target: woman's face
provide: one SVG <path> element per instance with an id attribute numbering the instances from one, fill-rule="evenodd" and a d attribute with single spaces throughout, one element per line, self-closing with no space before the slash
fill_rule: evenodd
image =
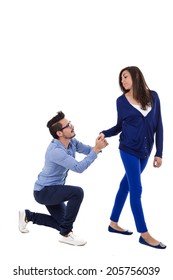
<path id="1" fill-rule="evenodd" d="M 132 83 L 133 85 L 132 80 L 130 73 L 126 70 L 122 72 L 121 79 L 122 86 L 126 89 L 124 90 L 131 90 L 132 88 Z"/>

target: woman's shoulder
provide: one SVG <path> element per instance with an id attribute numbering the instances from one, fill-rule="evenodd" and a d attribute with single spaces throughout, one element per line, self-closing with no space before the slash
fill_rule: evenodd
<path id="1" fill-rule="evenodd" d="M 152 90 L 151 92 L 153 101 L 155 104 L 160 104 L 160 99 L 158 93 L 156 91 Z"/>
<path id="2" fill-rule="evenodd" d="M 158 93 L 154 90 L 150 90 L 151 93 L 153 97 L 159 96 L 158 95 Z"/>
<path id="3" fill-rule="evenodd" d="M 120 95 L 117 99 L 117 103 L 120 103 L 125 101 L 125 95 L 124 94 Z"/>
<path id="4" fill-rule="evenodd" d="M 159 96 L 157 92 L 155 90 L 151 90 L 151 94 L 153 99 L 155 100 L 159 100 Z"/>

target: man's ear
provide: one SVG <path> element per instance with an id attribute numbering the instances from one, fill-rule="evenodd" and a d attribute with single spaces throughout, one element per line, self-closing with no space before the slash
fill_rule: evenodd
<path id="1" fill-rule="evenodd" d="M 57 131 L 56 133 L 58 137 L 61 137 L 63 135 L 62 131 Z"/>

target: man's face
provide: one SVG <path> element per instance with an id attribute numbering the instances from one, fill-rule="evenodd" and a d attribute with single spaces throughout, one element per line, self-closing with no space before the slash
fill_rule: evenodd
<path id="1" fill-rule="evenodd" d="M 74 137 L 75 137 L 74 127 L 71 123 L 71 122 L 64 118 L 65 119 L 60 120 L 59 123 L 61 123 L 62 126 L 61 135 L 60 137 L 63 137 L 65 139 L 70 139 Z"/>

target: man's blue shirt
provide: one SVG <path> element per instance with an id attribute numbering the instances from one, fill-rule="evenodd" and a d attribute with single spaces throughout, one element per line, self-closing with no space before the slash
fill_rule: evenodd
<path id="1" fill-rule="evenodd" d="M 69 170 L 76 172 L 81 173 L 88 168 L 93 161 L 97 158 L 97 153 L 93 152 L 93 147 L 84 144 L 80 142 L 76 138 L 72 138 L 67 149 L 65 147 L 58 139 L 53 139 L 49 145 L 46 152 L 45 157 L 45 161 L 44 166 L 42 170 L 39 174 L 33 190 L 40 191 L 43 187 L 47 186 L 60 185 L 64 185 L 66 180 L 67 175 Z M 75 157 L 76 152 L 86 155 L 83 160 L 79 161 L 76 160 Z"/>

